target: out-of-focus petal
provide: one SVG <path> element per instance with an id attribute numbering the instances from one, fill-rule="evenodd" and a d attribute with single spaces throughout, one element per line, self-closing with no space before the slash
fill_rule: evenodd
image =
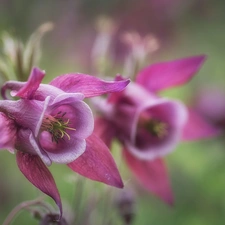
<path id="1" fill-rule="evenodd" d="M 101 138 L 104 143 L 110 148 L 112 140 L 116 135 L 116 130 L 114 128 L 113 124 L 111 124 L 109 120 L 102 118 L 104 117 L 98 117 L 96 118 L 95 119 L 95 126 L 94 131 L 95 135 L 96 135 L 100 138 Z"/>
<path id="2" fill-rule="evenodd" d="M 151 92 L 155 92 L 168 88 L 175 86 L 181 85 L 189 81 L 199 70 L 207 57 L 204 55 L 199 55 L 201 56 L 197 56 L 180 59 L 173 61 L 158 63 L 149 66 L 140 71 L 136 78 L 136 82 L 141 85 L 147 89 Z"/>
<path id="3" fill-rule="evenodd" d="M 123 152 L 123 155 L 129 167 L 135 176 L 136 178 L 143 186 L 146 189 L 159 197 L 169 205 L 173 205 L 173 201 L 174 201 L 170 183 L 166 168 L 162 159 L 159 158 L 151 161 L 142 160 L 138 159 L 132 155 L 131 156 L 130 152 L 125 149 Z"/>
<path id="4" fill-rule="evenodd" d="M 40 158 L 38 156 L 23 152 L 19 151 L 18 150 L 16 155 L 17 161 L 17 163 L 20 170 L 24 175 L 33 185 L 46 194 L 51 197 L 55 201 L 59 208 L 60 212 L 60 217 L 61 219 L 62 211 L 62 205 L 59 193 L 53 177 L 52 175 Z"/>
<path id="5" fill-rule="evenodd" d="M 114 160 L 109 150 L 105 144 L 96 135 L 92 134 L 91 136 L 86 139 L 87 143 L 86 151 L 78 158 L 74 161 L 73 162 L 68 164 L 69 167 L 74 171 L 80 174 L 81 175 L 93 180 L 102 182 L 106 184 L 120 188 L 124 187 L 123 186 L 123 183 L 121 179 L 120 175 Z"/>
<path id="6" fill-rule="evenodd" d="M 57 77 L 50 82 L 50 84 L 66 92 L 77 92 L 82 93 L 86 96 L 84 97 L 89 97 L 98 96 L 103 94 L 121 91 L 127 86 L 130 81 L 127 79 L 128 80 L 114 81 L 105 81 L 93 76 L 88 75 L 84 74 L 66 74 Z"/>
<path id="7" fill-rule="evenodd" d="M 201 115 L 205 118 L 212 124 L 219 128 L 224 129 L 225 127 L 225 91 L 223 87 L 217 85 L 215 86 L 211 85 L 210 87 L 201 87 L 201 89 L 198 89 L 197 92 L 193 98 L 193 108 Z"/>
<path id="8" fill-rule="evenodd" d="M 221 130 L 215 126 L 213 126 L 204 119 L 204 117 L 199 114 L 194 110 L 189 108 L 188 111 L 188 118 L 187 122 L 184 127 L 183 134 L 183 140 L 188 141 L 214 137 L 220 134 L 221 132 Z"/>
<path id="9" fill-rule="evenodd" d="M 125 140 L 125 144 L 127 148 L 135 156 L 140 159 L 147 160 L 153 160 L 159 157 L 161 157 L 167 154 L 175 149 L 181 139 L 182 131 L 187 119 L 187 113 L 186 108 L 181 102 L 169 100 L 165 98 L 161 98 L 154 102 L 150 101 L 146 101 L 145 105 L 140 105 L 133 119 L 132 129 L 130 130 L 131 136 L 131 140 Z M 148 132 L 140 127 L 139 122 L 142 118 L 142 114 L 150 116 L 150 120 L 152 119 L 156 119 L 166 124 L 166 136 L 161 138 L 153 136 Z"/>

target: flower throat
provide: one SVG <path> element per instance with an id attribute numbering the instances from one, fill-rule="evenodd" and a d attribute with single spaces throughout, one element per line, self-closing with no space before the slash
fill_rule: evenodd
<path id="1" fill-rule="evenodd" d="M 64 117 L 66 114 L 66 112 L 62 113 L 61 111 L 54 116 L 50 115 L 44 116 L 43 122 L 41 128 L 42 126 L 42 130 L 48 131 L 51 134 L 52 138 L 52 142 L 54 142 L 58 143 L 59 139 L 63 139 L 64 141 L 64 136 L 66 136 L 70 141 L 70 135 L 67 133 L 69 129 L 70 130 L 74 131 L 76 130 L 75 128 L 71 128 L 69 122 L 70 122 L 69 119 L 65 119 Z"/>

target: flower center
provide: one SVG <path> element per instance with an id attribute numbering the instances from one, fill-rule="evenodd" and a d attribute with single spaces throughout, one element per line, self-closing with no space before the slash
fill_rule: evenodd
<path id="1" fill-rule="evenodd" d="M 67 136 L 68 140 L 70 140 L 70 135 L 67 133 L 69 129 L 70 130 L 75 131 L 76 129 L 70 127 L 70 120 L 63 117 L 66 115 L 66 112 L 62 113 L 61 111 L 54 115 L 55 116 L 50 115 L 44 116 L 43 122 L 41 127 L 43 131 L 44 130 L 47 131 L 51 134 L 52 138 L 52 142 L 54 142 L 58 143 L 59 139 L 63 139 L 64 141 L 64 136 Z"/>
<path id="2" fill-rule="evenodd" d="M 157 119 L 149 119 L 142 117 L 140 121 L 139 122 L 139 127 L 141 127 L 147 130 L 152 136 L 157 137 L 161 139 L 168 135 L 168 125 L 164 122 L 161 121 Z"/>
<path id="3" fill-rule="evenodd" d="M 152 135 L 157 137 L 160 138 L 160 139 L 165 137 L 168 133 L 168 125 L 165 123 L 156 119 L 153 119 L 149 120 L 146 124 L 145 122 L 144 126 Z"/>

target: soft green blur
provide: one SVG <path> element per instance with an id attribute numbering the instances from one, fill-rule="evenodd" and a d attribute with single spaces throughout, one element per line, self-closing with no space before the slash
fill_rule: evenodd
<path id="1" fill-rule="evenodd" d="M 192 143 L 181 143 L 173 153 L 166 157 L 167 163 L 175 198 L 175 203 L 173 207 L 168 206 L 153 196 L 144 191 L 133 179 L 121 162 L 118 162 L 126 185 L 133 187 L 136 202 L 135 215 L 132 225 L 221 225 L 225 224 L 225 144 L 224 137 Z M 76 21 L 76 4 L 72 1 L 51 0 L 47 1 L 30 1 L 26 0 L 18 1 L 12 1 L 0 0 L 0 35 L 5 31 L 10 32 L 24 41 L 28 39 L 29 35 L 42 23 L 50 21 L 55 24 L 54 30 L 43 39 L 42 48 L 42 57 L 39 66 L 47 72 L 46 83 L 56 76 L 64 73 L 75 72 L 88 72 L 88 68 L 81 65 L 79 56 L 83 57 L 82 52 L 77 55 L 76 48 L 76 41 L 86 37 L 89 28 L 93 30 L 94 23 L 83 28 L 83 21 Z M 174 33 L 167 45 L 157 54 L 152 57 L 152 62 L 164 60 L 171 60 L 176 58 L 200 54 L 208 54 L 208 59 L 196 77 L 184 87 L 179 87 L 161 94 L 178 98 L 188 103 L 197 89 L 205 85 L 218 85 L 225 88 L 225 58 L 224 51 L 225 31 L 224 27 L 225 19 L 225 3 L 221 1 L 193 1 L 183 0 L 186 10 L 182 10 L 173 25 Z M 106 189 L 103 184 L 94 184 L 90 181 L 86 181 L 86 187 L 81 188 L 86 192 L 76 194 L 79 189 L 78 177 L 64 165 L 54 165 L 50 168 L 54 176 L 64 205 L 69 207 L 68 211 L 75 205 L 82 210 L 86 210 L 88 206 L 81 198 L 87 199 L 89 195 L 102 198 L 101 202 L 94 202 L 92 220 L 94 225 L 103 224 L 107 215 L 116 220 L 118 216 L 112 205 L 105 207 L 112 201 L 108 201 L 114 189 Z M 16 165 L 15 156 L 6 151 L 0 151 L 0 225 L 12 209 L 21 202 L 37 198 L 41 193 L 28 182 L 20 172 Z M 26 211 L 22 211 L 18 216 L 13 224 L 18 225 L 39 223 Z M 96 7 L 92 9 L 99 8 L 98 12 L 104 12 L 104 7 L 109 11 L 109 7 L 100 1 L 95 0 Z M 120 159 L 119 154 L 119 146 L 115 144 L 114 149 L 116 159 Z M 119 218 L 117 222 L 113 220 L 112 224 L 123 224 Z M 47 197 L 45 199 L 54 206 L 54 202 Z M 118 73 L 122 73 L 121 69 L 113 69 Z M 78 27 L 81 22 L 82 27 Z M 71 214 L 76 213 L 72 210 Z"/>

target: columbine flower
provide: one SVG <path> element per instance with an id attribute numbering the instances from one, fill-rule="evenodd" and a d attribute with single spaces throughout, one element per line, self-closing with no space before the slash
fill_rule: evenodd
<path id="1" fill-rule="evenodd" d="M 174 150 L 184 134 L 185 129 L 187 134 L 186 126 L 192 118 L 192 116 L 187 109 L 181 102 L 172 100 L 158 96 L 157 93 L 161 90 L 186 83 L 198 71 L 205 59 L 205 56 L 197 56 L 169 62 L 158 63 L 147 67 L 138 73 L 135 83 L 131 83 L 123 92 L 110 95 L 107 100 L 96 101 L 95 103 L 101 115 L 96 121 L 95 129 L 109 147 L 113 138 L 117 138 L 123 145 L 123 156 L 131 170 L 143 186 L 160 197 L 169 204 L 172 204 L 173 198 L 165 165 L 161 157 Z M 197 131 L 200 137 L 204 131 L 200 127 Z M 198 127 L 198 121 L 195 121 L 195 127 Z M 213 128 L 210 132 L 214 132 Z"/>
<path id="2" fill-rule="evenodd" d="M 0 140 L 0 147 L 5 148 L 11 151 L 14 149 L 16 153 L 18 167 L 30 182 L 42 191 L 53 198 L 62 212 L 61 200 L 56 185 L 52 176 L 46 166 L 54 162 L 68 165 L 73 170 L 78 173 L 91 179 L 99 181 L 117 187 L 122 187 L 123 184 L 115 163 L 106 146 L 100 139 L 93 134 L 94 121 L 91 109 L 83 100 L 86 97 L 90 97 L 112 92 L 123 90 L 129 82 L 129 80 L 116 82 L 107 82 L 91 76 L 83 74 L 68 74 L 57 77 L 49 84 L 40 84 L 45 74 L 45 73 L 37 68 L 34 68 L 27 82 L 22 82 L 12 81 L 6 82 L 1 91 L 4 100 L 0 100 L 1 139 Z M 7 90 L 11 90 L 11 95 L 21 99 L 17 100 L 10 100 L 7 96 Z"/>

